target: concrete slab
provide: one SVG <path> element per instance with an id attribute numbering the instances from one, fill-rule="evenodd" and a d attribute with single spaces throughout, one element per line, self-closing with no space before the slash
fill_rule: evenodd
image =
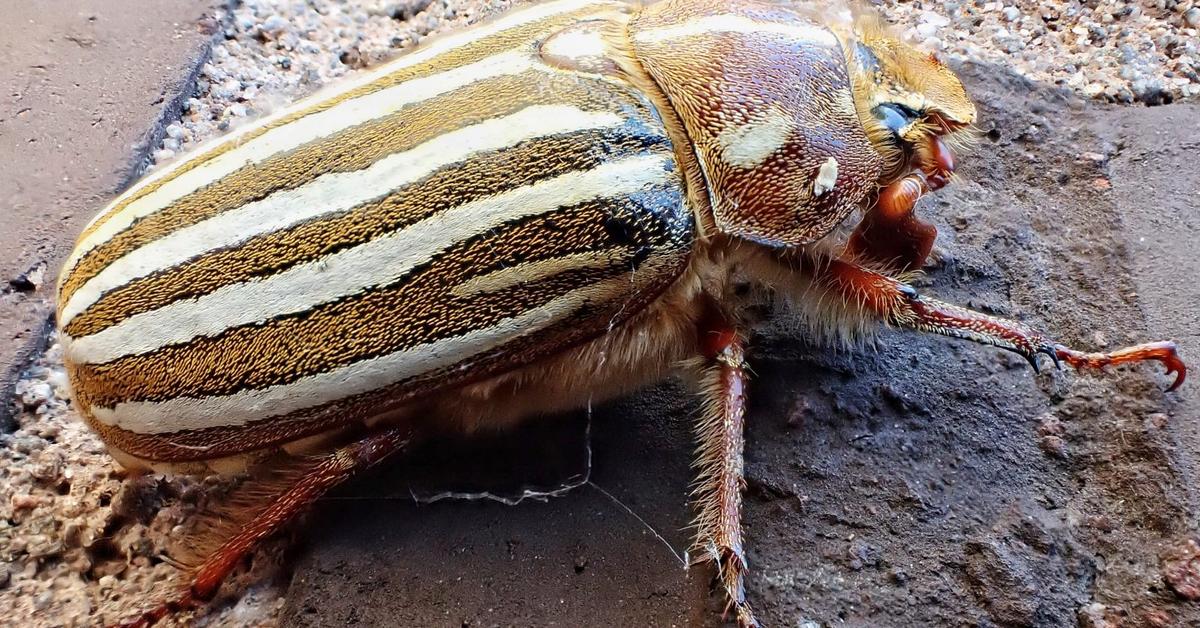
<path id="1" fill-rule="evenodd" d="M 1193 369 L 1200 369 L 1200 238 L 1200 104 L 1183 104 L 1169 107 L 1120 109 L 1112 112 L 1112 127 L 1118 152 L 1112 159 L 1110 170 L 1121 226 L 1130 254 L 1137 295 L 1151 328 L 1178 342 Z M 1189 382 L 1174 397 L 1172 431 L 1179 443 L 1173 454 L 1186 473 L 1194 504 L 1200 505 L 1200 421 L 1194 420 L 1200 416 L 1200 371 L 1193 370 Z"/>
<path id="2" fill-rule="evenodd" d="M 584 412 L 522 429 L 518 434 L 479 442 L 434 445 L 331 498 L 303 535 L 310 546 L 295 571 L 281 620 L 283 626 L 311 627 L 355 624 L 378 626 L 594 625 L 593 620 L 620 626 L 703 626 L 720 612 L 705 606 L 707 578 L 689 578 L 681 560 L 689 542 L 686 496 L 690 480 L 690 406 L 685 392 L 666 386 L 628 401 L 598 407 L 591 421 L 591 439 L 583 438 L 588 427 Z M 486 487 L 506 498 L 519 495 L 521 485 L 547 488 L 572 483 L 587 464 L 590 443 L 590 481 L 548 501 L 527 499 L 515 506 L 488 500 L 448 500 L 416 505 L 411 494 L 424 495 L 436 487 L 464 492 Z"/>
<path id="3" fill-rule="evenodd" d="M 52 288 L 60 263 L 78 231 L 102 204 L 139 173 L 148 153 L 161 142 L 163 122 L 176 116 L 206 55 L 216 29 L 212 16 L 218 0 L 166 0 L 151 2 L 92 0 L 54 3 L 0 0 L 0 20 L 4 33 L 0 40 L 0 401 L 0 430 L 11 419 L 11 392 L 16 375 L 44 338 L 51 309 Z"/>

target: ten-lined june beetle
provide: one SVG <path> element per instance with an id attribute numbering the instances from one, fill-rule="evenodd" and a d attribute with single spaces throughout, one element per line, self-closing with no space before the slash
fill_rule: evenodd
<path id="1" fill-rule="evenodd" d="M 842 23 L 771 0 L 669 0 L 645 6 L 612 0 L 553 0 L 436 41 L 339 87 L 298 103 L 164 168 L 124 193 L 86 227 L 60 278 L 58 319 L 76 406 L 121 462 L 133 468 L 250 470 L 292 464 L 291 479 L 196 569 L 187 591 L 133 621 L 145 624 L 210 597 L 239 559 L 329 488 L 427 434 L 504 429 L 517 420 L 620 394 L 679 371 L 697 378 L 704 401 L 700 423 L 697 554 L 719 566 L 719 579 L 740 624 L 755 624 L 744 590 L 740 524 L 747 305 L 766 297 L 789 302 L 821 336 L 854 334 L 877 322 L 967 339 L 1084 368 L 1158 359 L 1182 382 L 1186 371 L 1171 343 L 1153 343 L 1106 354 L 1076 353 L 1023 326 L 926 298 L 894 276 L 923 265 L 936 232 L 912 214 L 918 196 L 947 184 L 955 166 L 948 146 L 968 132 L 977 113 L 958 80 L 937 58 L 900 43 L 868 19 Z M 836 227 L 858 208 L 864 219 L 843 239 Z"/>

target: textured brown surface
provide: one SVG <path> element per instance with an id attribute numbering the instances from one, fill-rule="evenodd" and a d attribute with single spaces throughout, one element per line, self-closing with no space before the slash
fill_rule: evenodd
<path id="1" fill-rule="evenodd" d="M 1196 527 L 1197 385 L 1190 380 L 1178 395 L 1162 395 L 1167 380 L 1154 368 L 1120 369 L 1105 377 L 1030 371 L 1024 361 L 1005 352 L 905 333 L 884 333 L 877 347 L 827 354 L 777 333 L 757 339 L 752 355 L 747 466 L 746 544 L 750 563 L 749 599 L 769 626 L 822 625 L 881 626 L 936 625 L 1069 626 L 1123 616 L 1130 626 L 1168 617 L 1168 625 L 1195 625 L 1200 611 L 1175 593 L 1161 558 L 1178 554 Z M 963 180 L 919 206 L 939 227 L 943 261 L 921 284 L 930 295 L 1028 321 L 1083 349 L 1175 335 L 1186 358 L 1198 360 L 1196 295 L 1192 287 L 1200 112 L 1194 104 L 1155 109 L 1093 107 L 986 66 L 962 70 L 993 139 L 961 160 Z M 438 478 L 486 455 L 469 453 L 419 459 L 325 504 L 305 534 L 282 619 L 286 626 L 362 625 L 719 625 L 717 598 L 706 596 L 707 572 L 684 572 L 648 529 L 589 485 L 545 504 L 440 503 L 415 507 L 407 497 L 406 473 Z M 602 408 L 594 421 L 595 482 L 618 497 L 678 549 L 687 545 L 691 402 L 685 392 L 670 387 Z M 551 432 L 525 452 L 490 455 L 496 469 L 576 451 Z"/>
<path id="2" fill-rule="evenodd" d="M 214 26 L 208 18 L 219 0 L 174 0 L 150 2 L 112 2 L 105 0 L 45 3 L 0 0 L 4 25 L 0 45 L 0 213 L 0 400 L 0 426 L 8 421 L 12 388 L 16 375 L 41 342 L 51 309 L 48 295 L 62 259 L 78 231 L 104 201 L 127 183 L 162 137 L 162 123 L 176 116 L 181 99 L 191 93 L 195 71 L 206 56 Z M 40 276 L 38 290 L 23 278 Z"/>

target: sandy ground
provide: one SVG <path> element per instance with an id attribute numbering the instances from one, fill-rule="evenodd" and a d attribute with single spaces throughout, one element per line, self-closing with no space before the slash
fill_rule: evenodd
<path id="1" fill-rule="evenodd" d="M 1183 625 L 1200 620 L 1193 597 L 1200 561 L 1188 540 L 1196 534 L 1197 395 L 1162 396 L 1151 369 L 1097 378 L 1029 373 L 1019 359 L 942 340 L 888 333 L 865 351 L 830 355 L 774 331 L 760 338 L 749 436 L 747 536 L 753 569 L 751 598 L 772 625 L 822 624 Z M 1141 3 L 1139 13 L 1118 15 L 1127 3 L 1063 3 L 1049 21 L 1038 4 L 940 3 L 888 5 L 906 31 L 947 54 L 1016 62 L 963 68 L 992 140 L 964 163 L 962 182 L 922 206 L 940 227 L 943 260 L 928 276 L 926 289 L 950 300 L 1029 320 L 1089 349 L 1169 335 L 1196 343 L 1196 295 L 1177 285 L 1180 277 L 1194 276 L 1196 157 L 1200 156 L 1200 111 L 1191 103 L 1152 109 L 1103 106 L 1095 102 L 1188 100 L 1194 94 L 1195 33 L 1187 3 Z M 430 452 L 328 500 L 301 538 L 291 569 L 273 569 L 283 543 L 264 555 L 204 622 L 213 625 L 467 624 L 638 623 L 689 625 L 716 621 L 704 574 L 683 572 L 677 556 L 687 544 L 688 422 L 693 409 L 683 391 L 666 387 L 507 441 Z M 163 559 L 213 493 L 211 481 L 184 478 L 124 480 L 64 403 L 54 348 L 19 384 L 19 428 L 0 441 L 0 612 L 23 625 L 80 625 L 117 618 L 171 581 L 174 571 Z M 225 18 L 225 32 L 179 122 L 166 127 L 159 160 L 438 31 L 473 20 L 505 3 L 247 3 Z M 552 487 L 587 471 L 587 482 L 564 497 L 512 507 L 481 500 L 415 505 L 411 496 L 483 489 L 508 496 L 522 485 Z M 1069 91 L 1036 86 L 1026 76 Z"/>

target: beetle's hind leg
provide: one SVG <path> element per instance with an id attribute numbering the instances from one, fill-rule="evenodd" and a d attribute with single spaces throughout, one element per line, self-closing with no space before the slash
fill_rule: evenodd
<path id="1" fill-rule="evenodd" d="M 1128 347 L 1109 353 L 1087 353 L 1068 348 L 1051 340 L 1044 334 L 1016 322 L 995 317 L 919 295 L 912 287 L 888 276 L 863 268 L 844 260 L 836 259 L 818 264 L 811 261 L 800 264 L 821 287 L 839 296 L 848 304 L 854 304 L 896 326 L 925 332 L 966 339 L 1011 350 L 1025 357 L 1036 370 L 1040 353 L 1059 365 L 1064 362 L 1079 370 L 1152 360 L 1162 362 L 1168 373 L 1177 377 L 1167 390 L 1174 390 L 1182 384 L 1186 376 L 1186 368 L 1173 342 L 1155 342 Z"/>
<path id="2" fill-rule="evenodd" d="M 215 596 L 224 580 L 237 566 L 242 559 L 252 552 L 265 540 L 293 520 L 332 488 L 382 461 L 390 455 L 406 448 L 411 439 L 411 430 L 406 427 L 390 429 L 375 433 L 313 460 L 286 488 L 271 499 L 266 507 L 258 512 L 191 571 L 189 586 L 173 598 L 151 610 L 122 622 L 121 627 L 136 627 L 149 626 L 174 613 L 203 604 Z"/>
<path id="3" fill-rule="evenodd" d="M 703 399 L 702 414 L 697 430 L 698 445 L 695 466 L 698 471 L 693 495 L 697 514 L 697 535 L 692 551 L 695 555 L 694 563 L 712 562 L 717 568 L 717 578 L 727 599 L 727 611 L 733 612 L 740 626 L 759 626 L 746 599 L 744 582 L 747 566 L 742 543 L 741 510 L 744 484 L 743 465 L 746 368 L 744 360 L 744 339 L 732 326 L 722 322 L 715 324 L 703 324 L 700 330 L 705 362 L 700 378 Z"/>

